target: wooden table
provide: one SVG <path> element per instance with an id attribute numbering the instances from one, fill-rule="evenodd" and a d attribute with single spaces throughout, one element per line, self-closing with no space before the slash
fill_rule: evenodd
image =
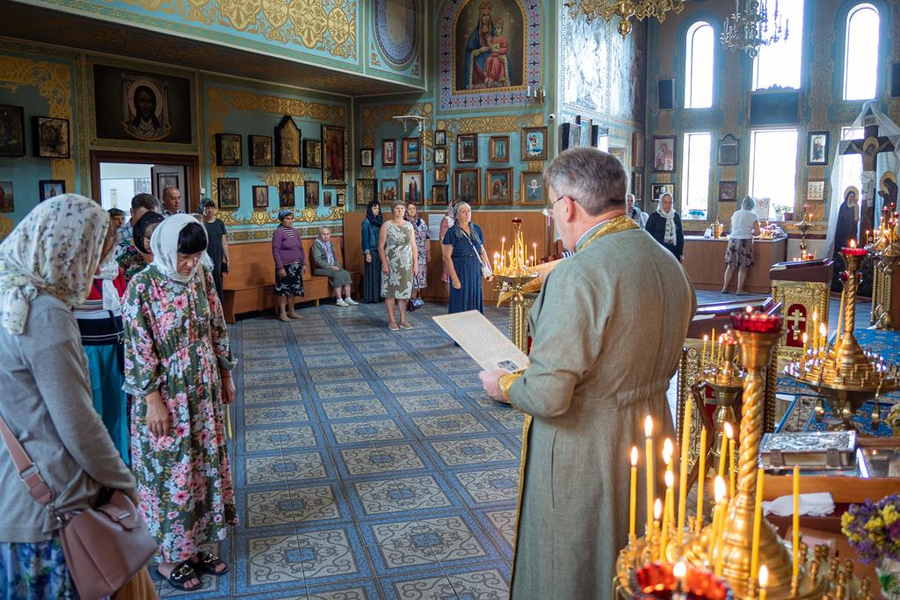
<path id="1" fill-rule="evenodd" d="M 713 239 L 700 236 L 689 235 L 685 237 L 684 258 L 684 266 L 696 289 L 711 290 L 719 290 L 722 286 L 725 269 L 724 259 L 728 242 L 727 238 Z M 769 268 L 774 264 L 786 260 L 787 237 L 773 240 L 754 240 L 754 266 L 749 269 L 744 291 L 760 294 L 769 294 L 770 288 Z M 737 283 L 737 273 L 735 273 L 729 289 L 733 292 Z"/>

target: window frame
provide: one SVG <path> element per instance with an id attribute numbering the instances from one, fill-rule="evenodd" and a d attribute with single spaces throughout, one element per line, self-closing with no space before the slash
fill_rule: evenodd
<path id="1" fill-rule="evenodd" d="M 716 66 L 717 55 L 716 46 L 717 32 L 712 23 L 704 19 L 698 19 L 689 26 L 685 34 L 685 78 L 683 104 L 683 108 L 687 110 L 701 110 L 713 108 L 715 102 Z M 693 80 L 694 74 L 693 64 L 694 60 L 694 44 L 696 33 L 705 27 L 709 27 L 712 34 L 711 43 L 708 50 L 711 56 L 711 63 L 709 87 L 709 96 L 710 100 L 708 106 L 694 106 Z"/>
<path id="2" fill-rule="evenodd" d="M 842 69 L 840 87 L 840 96 L 843 102 L 861 102 L 879 98 L 880 80 L 879 74 L 881 66 L 881 52 L 883 20 L 882 12 L 876 3 L 864 1 L 850 6 L 844 19 Z M 850 56 L 849 50 L 851 46 L 850 41 L 850 24 L 853 18 L 861 12 L 867 10 L 873 10 L 878 20 L 877 33 L 878 37 L 875 55 L 876 61 L 873 67 L 875 75 L 875 88 L 872 96 L 864 98 L 848 98 L 848 63 Z"/>
<path id="3" fill-rule="evenodd" d="M 767 89 L 771 89 L 774 86 L 790 89 L 795 89 L 802 90 L 804 86 L 804 71 L 803 67 L 804 63 L 804 53 L 806 49 L 806 36 L 803 35 L 807 8 L 810 2 L 815 2 L 815 0 L 803 0 L 803 6 L 799 26 L 788 20 L 788 25 L 794 25 L 789 29 L 793 35 L 791 37 L 795 39 L 797 35 L 800 35 L 800 44 L 798 61 L 799 63 L 798 84 L 795 88 L 791 86 L 783 86 L 780 84 L 774 84 L 764 88 L 759 86 L 760 54 L 752 59 L 750 73 L 750 92 Z M 787 43 L 784 39 L 777 43 Z M 766 0 L 760 0 L 762 3 Z"/>
<path id="4" fill-rule="evenodd" d="M 756 135 L 761 134 L 787 132 L 793 132 L 796 137 L 794 145 L 793 176 L 794 185 L 793 190 L 793 206 L 796 207 L 798 195 L 796 183 L 798 171 L 798 162 L 800 155 L 800 147 L 801 139 L 799 127 L 768 127 L 766 128 L 757 128 L 749 130 L 750 139 L 748 173 L 748 195 L 756 200 L 759 197 L 755 189 L 755 177 L 756 163 L 755 159 L 757 143 L 756 142 Z M 766 220 L 770 221 L 773 220 L 774 203 L 769 205 L 769 212 Z"/>
<path id="5" fill-rule="evenodd" d="M 709 220 L 711 214 L 710 197 L 710 185 L 712 180 L 714 167 L 713 156 L 713 132 L 706 130 L 682 132 L 682 159 L 680 200 L 680 206 L 683 220 L 693 220 L 698 221 Z M 690 137 L 707 136 L 709 145 L 708 168 L 706 174 L 705 186 L 701 188 L 705 190 L 706 204 L 704 208 L 706 214 L 701 218 L 693 218 L 688 214 L 691 208 L 689 204 L 691 181 L 691 146 Z"/>

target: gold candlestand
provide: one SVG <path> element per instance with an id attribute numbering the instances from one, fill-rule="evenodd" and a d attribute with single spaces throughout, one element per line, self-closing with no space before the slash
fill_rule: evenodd
<path id="1" fill-rule="evenodd" d="M 785 369 L 786 373 L 827 399 L 841 422 L 830 426 L 835 430 L 853 430 L 852 415 L 867 401 L 900 388 L 900 371 L 897 366 L 887 364 L 882 356 L 861 348 L 854 334 L 855 324 L 856 297 L 859 279 L 858 271 L 867 251 L 855 248 L 846 248 L 842 251 L 847 267 L 841 310 L 844 322 L 842 330 L 834 343 L 830 345 L 824 342 L 820 348 L 814 348 L 800 361 L 789 364 Z"/>
<path id="2" fill-rule="evenodd" d="M 898 265 L 900 267 L 900 242 L 896 238 L 895 233 L 882 236 L 870 246 L 874 262 L 873 296 L 872 301 L 871 324 L 875 329 L 884 330 L 894 330 L 900 327 L 900 322 L 895 322 L 895 315 L 900 313 L 898 306 L 900 299 L 894 297 Z"/>
<path id="3" fill-rule="evenodd" d="M 809 229 L 813 226 L 812 222 L 808 221 L 806 210 L 804 209 L 803 219 L 794 226 L 801 232 L 800 251 L 800 260 L 811 260 L 815 257 L 806 252 L 808 248 L 807 244 L 806 235 Z"/>
<path id="4" fill-rule="evenodd" d="M 499 291 L 498 306 L 507 299 L 510 301 L 509 328 L 510 337 L 514 344 L 524 353 L 528 354 L 528 337 L 527 308 L 523 288 L 530 282 L 538 277 L 538 273 L 530 271 L 526 245 L 521 227 L 522 220 L 515 217 L 512 221 L 515 230 L 509 254 L 505 256 L 499 254 L 495 256 L 495 266 L 494 273 L 499 282 Z"/>
<path id="5" fill-rule="evenodd" d="M 716 409 L 713 416 L 716 432 L 716 437 L 708 455 L 707 466 L 714 466 L 719 459 L 723 436 L 725 436 L 724 423 L 731 423 L 733 427 L 738 424 L 734 410 L 735 401 L 742 388 L 743 374 L 735 364 L 735 359 L 736 344 L 726 342 L 723 346 L 723 358 L 720 364 L 706 370 L 703 375 L 704 380 L 716 392 Z M 706 474 L 698 474 L 702 477 Z"/>

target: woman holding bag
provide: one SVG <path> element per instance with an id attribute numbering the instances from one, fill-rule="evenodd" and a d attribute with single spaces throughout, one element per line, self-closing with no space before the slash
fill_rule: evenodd
<path id="1" fill-rule="evenodd" d="M 110 217 L 98 203 L 78 195 L 61 195 L 43 202 L 28 214 L 0 246 L 0 390 L 0 414 L 54 495 L 54 506 L 61 515 L 93 506 L 103 487 L 120 490 L 136 500 L 134 481 L 93 407 L 91 386 L 77 324 L 70 309 L 86 300 L 98 264 Z M 0 597 L 12 599 L 39 598 L 48 599 L 77 597 L 58 536 L 61 525 L 29 492 L 19 478 L 6 445 L 0 442 L 0 479 L 5 483 L 0 499 Z"/>
<path id="2" fill-rule="evenodd" d="M 456 221 L 447 231 L 442 240 L 442 252 L 444 265 L 450 279 L 450 292 L 448 312 L 452 313 L 476 310 L 483 312 L 482 278 L 492 279 L 489 260 L 483 245 L 484 241 L 483 233 L 479 226 L 471 222 L 471 207 L 466 202 L 461 202 L 456 205 Z"/>

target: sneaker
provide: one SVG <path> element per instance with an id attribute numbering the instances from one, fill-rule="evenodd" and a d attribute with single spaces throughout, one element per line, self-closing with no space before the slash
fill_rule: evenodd
<path id="1" fill-rule="evenodd" d="M 351 298 L 349 297 L 348 297 L 344 299 L 344 301 L 347 305 L 354 306 L 358 305 L 358 303 Z"/>
<path id="2" fill-rule="evenodd" d="M 343 307 L 349 307 L 350 305 L 342 299 L 340 299 L 336 301 L 336 306 Z"/>

